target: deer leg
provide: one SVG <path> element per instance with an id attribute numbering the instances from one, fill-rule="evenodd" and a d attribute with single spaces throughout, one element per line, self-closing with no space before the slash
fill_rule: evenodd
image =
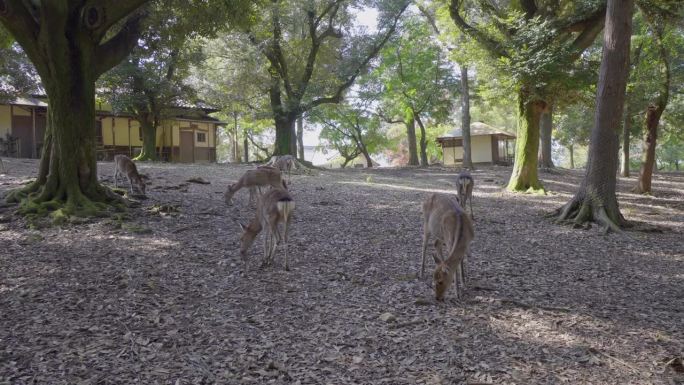
<path id="1" fill-rule="evenodd" d="M 118 186 L 118 166 L 117 168 L 115 164 L 114 182 L 114 187 L 117 188 Z"/>
<path id="2" fill-rule="evenodd" d="M 277 222 L 271 220 L 269 224 L 270 228 L 271 248 L 269 258 L 270 261 L 273 262 L 273 260 L 277 246 L 280 236 L 279 237 Z"/>
<path id="3" fill-rule="evenodd" d="M 288 227 L 289 217 L 284 226 L 284 243 L 285 253 L 284 266 L 286 271 L 289 271 L 288 260 Z"/>
<path id="4" fill-rule="evenodd" d="M 427 231 L 425 229 L 423 235 L 422 249 L 421 268 L 419 276 L 419 278 L 423 278 L 424 274 L 425 266 L 425 260 L 427 248 L 427 243 L 429 239 L 429 235 Z"/>

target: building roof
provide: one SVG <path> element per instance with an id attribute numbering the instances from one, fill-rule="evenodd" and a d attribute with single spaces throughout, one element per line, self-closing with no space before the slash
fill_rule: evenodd
<path id="1" fill-rule="evenodd" d="M 29 96 L 25 97 L 18 97 L 9 103 L 14 105 L 23 106 L 36 107 L 47 108 L 48 104 L 41 99 L 36 97 Z"/>
<path id="2" fill-rule="evenodd" d="M 470 132 L 471 136 L 478 136 L 497 135 L 506 136 L 512 138 L 516 138 L 515 134 L 504 130 L 504 129 L 495 127 L 482 122 L 473 122 L 470 126 Z M 438 138 L 437 140 L 460 139 L 463 137 L 461 128 L 456 128 L 446 135 Z"/>

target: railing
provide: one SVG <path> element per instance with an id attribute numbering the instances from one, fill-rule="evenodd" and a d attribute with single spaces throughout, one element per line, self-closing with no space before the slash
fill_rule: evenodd
<path id="1" fill-rule="evenodd" d="M 6 138 L 0 138 L 0 156 L 10 157 L 17 158 L 19 155 L 19 138 L 13 137 L 7 134 Z"/>

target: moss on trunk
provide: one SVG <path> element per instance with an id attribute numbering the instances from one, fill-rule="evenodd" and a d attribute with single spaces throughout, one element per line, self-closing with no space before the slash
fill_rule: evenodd
<path id="1" fill-rule="evenodd" d="M 545 108 L 545 102 L 537 100 L 528 100 L 527 92 L 523 89 L 519 94 L 518 107 L 518 124 L 516 144 L 516 151 L 513 171 L 507 187 L 509 191 L 526 192 L 543 192 L 543 187 L 538 178 L 538 156 L 540 136 L 540 117 Z"/>
<path id="2" fill-rule="evenodd" d="M 156 144 L 156 125 L 152 122 L 146 119 L 139 120 L 140 124 L 140 128 L 142 132 L 142 140 L 143 144 L 141 153 L 134 160 L 145 161 L 155 161 L 159 158 L 157 157 Z"/>

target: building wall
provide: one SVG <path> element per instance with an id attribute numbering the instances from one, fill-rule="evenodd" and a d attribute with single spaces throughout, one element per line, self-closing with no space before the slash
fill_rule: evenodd
<path id="1" fill-rule="evenodd" d="M 215 161 L 216 148 L 216 124 L 212 122 L 204 122 L 170 119 L 163 122 L 157 130 L 156 147 L 164 147 L 167 154 L 175 152 L 168 147 L 178 147 L 180 143 L 180 129 L 193 130 L 195 146 L 195 153 L 197 161 Z M 112 155 L 112 151 L 116 153 L 127 153 L 130 147 L 133 156 L 139 153 L 142 143 L 140 132 L 140 124 L 134 119 L 127 117 L 105 116 L 96 117 L 101 121 L 102 131 L 102 143 L 107 149 L 107 154 Z M 0 104 L 0 137 L 4 138 L 8 134 L 12 134 L 12 115 L 30 117 L 32 116 L 30 107 L 14 106 Z M 203 142 L 198 141 L 198 133 L 203 133 L 206 138 Z M 38 146 L 42 140 L 37 138 Z"/>
<path id="2" fill-rule="evenodd" d="M 471 138 L 471 142 L 472 150 L 471 149 L 472 159 L 473 163 L 485 163 L 492 162 L 493 158 L 491 153 L 492 149 L 491 142 L 491 138 L 490 134 L 485 136 L 475 136 Z"/>
<path id="3" fill-rule="evenodd" d="M 471 137 L 471 154 L 473 163 L 491 163 L 493 159 L 492 157 L 491 138 L 490 134 L 483 136 L 475 136 Z M 459 146 L 455 147 L 443 147 L 444 165 L 453 165 L 457 164 L 456 160 L 458 160 L 458 164 L 460 164 L 463 157 L 463 147 Z"/>

